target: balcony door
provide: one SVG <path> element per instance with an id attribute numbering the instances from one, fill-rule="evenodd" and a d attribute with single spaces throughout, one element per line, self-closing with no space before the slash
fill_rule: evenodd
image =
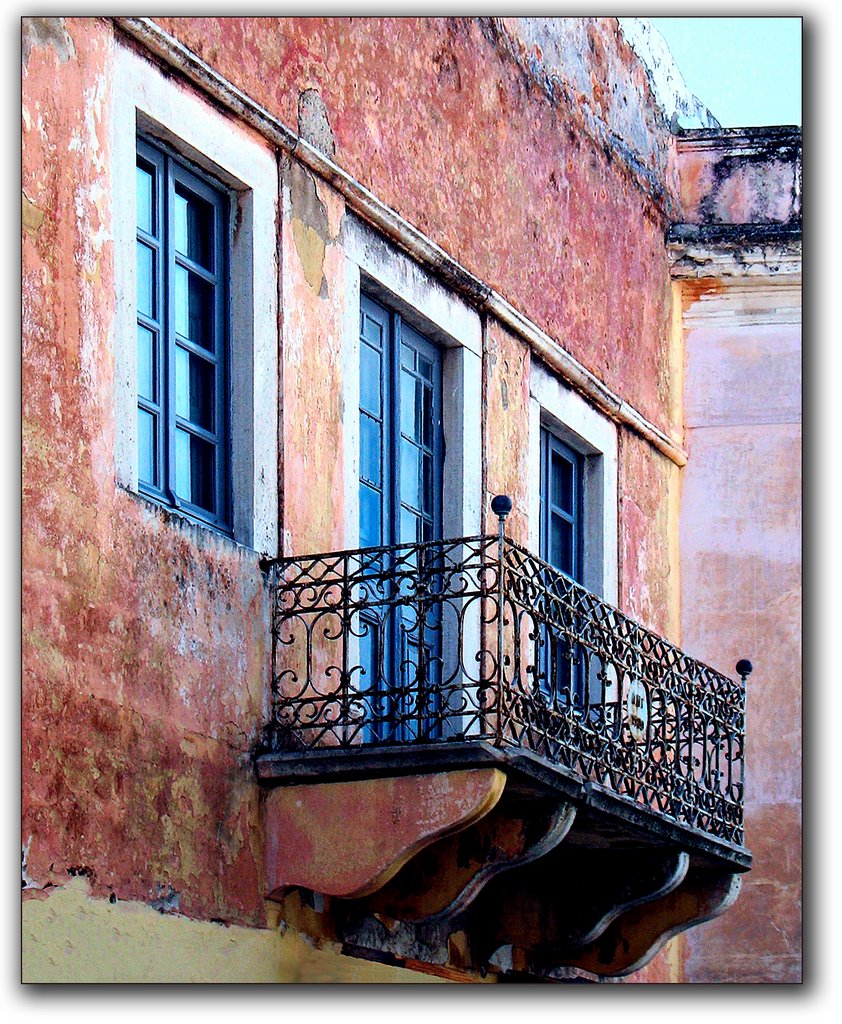
<path id="1" fill-rule="evenodd" d="M 361 689 L 371 697 L 367 710 L 374 724 L 364 735 L 367 740 L 406 741 L 435 733 L 436 687 L 440 675 L 441 609 L 415 600 L 418 579 L 435 570 L 435 553 L 423 548 L 401 548 L 441 540 L 443 436 L 442 421 L 442 351 L 397 314 L 366 294 L 362 294 L 360 314 L 360 419 L 359 534 L 361 547 L 399 546 L 379 557 L 374 570 L 383 577 L 382 602 L 363 615 L 360 626 Z"/>
<path id="2" fill-rule="evenodd" d="M 541 476 L 540 555 L 549 564 L 576 582 L 582 582 L 583 538 L 583 456 L 572 449 L 546 428 L 541 431 Z M 581 655 L 570 637 L 577 625 L 571 612 L 566 608 L 561 614 L 567 629 L 547 628 L 542 630 L 539 679 L 541 691 L 551 706 L 582 706 L 584 702 L 585 676 Z"/>

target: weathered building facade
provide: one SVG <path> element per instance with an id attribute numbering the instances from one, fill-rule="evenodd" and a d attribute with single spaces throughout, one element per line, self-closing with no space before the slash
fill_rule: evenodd
<path id="1" fill-rule="evenodd" d="M 613 19 L 25 19 L 23 24 L 23 723 L 24 976 L 32 980 L 644 980 L 796 980 L 798 969 L 797 519 L 794 509 L 797 388 L 779 385 L 797 366 L 800 268 L 800 140 L 795 133 L 671 133 L 645 69 Z M 749 703 L 747 833 L 742 828 L 744 683 L 730 679 L 743 656 L 756 660 L 765 702 Z M 777 699 L 787 710 L 787 757 L 772 757 L 765 732 Z M 65 945 L 99 955 L 71 968 L 57 952 Z M 785 633 L 789 660 L 760 670 Z M 775 917 L 779 946 L 765 946 L 763 915 Z"/>
<path id="2" fill-rule="evenodd" d="M 746 759 L 751 766 L 746 796 L 746 840 L 755 860 L 727 927 L 715 922 L 687 938 L 685 971 L 688 980 L 793 982 L 801 979 L 801 424 L 801 138 L 794 128 L 688 132 L 678 143 L 685 223 L 670 232 L 673 276 L 680 290 L 685 339 L 684 417 L 688 462 L 684 476 L 680 523 L 682 644 L 703 659 L 712 659 L 716 650 L 725 664 L 735 652 L 734 635 L 756 654 L 756 672 L 750 685 Z"/>

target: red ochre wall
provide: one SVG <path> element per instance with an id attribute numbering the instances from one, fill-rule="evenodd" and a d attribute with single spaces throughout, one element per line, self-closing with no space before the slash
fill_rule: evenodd
<path id="1" fill-rule="evenodd" d="M 551 102 L 539 51 L 515 57 L 516 40 L 502 35 L 489 19 L 341 18 L 159 18 L 155 21 L 291 128 L 297 128 L 299 95 L 310 88 L 319 91 L 335 138 L 335 162 L 512 303 L 663 430 L 669 428 L 669 273 L 664 246 L 665 219 L 645 189 L 647 182 L 601 140 L 591 139 L 593 117 L 609 117 L 609 95 L 631 78 L 639 81 L 640 129 L 648 142 L 647 171 L 666 181 L 666 128 L 656 120 L 641 66 L 621 37 L 615 19 L 574 19 L 590 58 L 586 83 L 559 89 Z"/>
<path id="2" fill-rule="evenodd" d="M 62 883 L 72 874 L 88 876 L 94 894 L 148 901 L 163 899 L 190 916 L 253 924 L 264 923 L 258 793 L 250 774 L 250 755 L 262 723 L 270 648 L 265 587 L 254 556 L 206 531 L 179 522 L 116 486 L 114 464 L 113 251 L 110 239 L 109 68 L 115 40 L 109 23 L 96 19 L 70 20 L 41 41 L 24 38 L 23 191 L 22 457 L 23 831 L 26 877 L 39 888 Z"/>
<path id="3" fill-rule="evenodd" d="M 255 554 L 182 522 L 116 486 L 114 459 L 114 287 L 109 168 L 110 64 L 118 38 L 107 19 L 59 19 L 24 41 L 23 219 L 23 834 L 27 895 L 38 898 L 73 875 L 85 875 L 94 895 L 155 902 L 193 918 L 265 927 L 260 800 L 250 761 L 267 710 L 269 623 L 266 591 Z M 551 102 L 535 74 L 479 20 L 327 19 L 161 19 L 161 24 L 295 129 L 299 93 L 318 89 L 336 139 L 336 161 L 534 320 L 629 402 L 665 430 L 673 426 L 669 273 L 663 244 L 664 216 L 640 177 L 586 131 L 583 110 L 560 93 Z M 340 367 L 334 358 L 342 317 L 341 198 L 319 183 L 325 226 L 322 290 L 317 267 L 296 242 L 294 186 L 280 237 L 284 395 L 282 423 L 284 534 L 297 552 L 342 542 Z M 670 558 L 674 467 L 628 430 L 620 430 L 620 602 L 645 623 L 677 640 Z M 525 343 L 491 320 L 486 323 L 486 483 L 488 494 L 507 490 L 525 510 L 529 352 Z M 586 25 L 596 55 L 611 50 L 611 66 L 642 75 L 610 19 Z M 675 954 L 667 950 L 638 980 L 675 979 Z M 599 112 L 599 61 L 595 56 L 590 112 Z M 527 524 L 515 517 L 511 528 L 525 539 Z"/>

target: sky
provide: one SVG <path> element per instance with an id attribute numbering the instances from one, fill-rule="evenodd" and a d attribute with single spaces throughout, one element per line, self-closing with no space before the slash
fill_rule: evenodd
<path id="1" fill-rule="evenodd" d="M 801 105 L 801 19 L 792 17 L 749 17 L 731 18 L 709 17 L 652 17 L 651 22 L 665 39 L 689 89 L 706 105 L 723 127 L 741 127 L 802 124 Z"/>

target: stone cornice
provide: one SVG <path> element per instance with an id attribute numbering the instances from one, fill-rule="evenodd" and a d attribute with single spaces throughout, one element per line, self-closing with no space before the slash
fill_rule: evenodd
<path id="1" fill-rule="evenodd" d="M 800 275 L 802 262 L 801 224 L 783 225 L 712 225 L 701 227 L 683 224 L 672 227 L 666 240 L 672 278 L 677 279 L 743 277 L 775 277 Z"/>

